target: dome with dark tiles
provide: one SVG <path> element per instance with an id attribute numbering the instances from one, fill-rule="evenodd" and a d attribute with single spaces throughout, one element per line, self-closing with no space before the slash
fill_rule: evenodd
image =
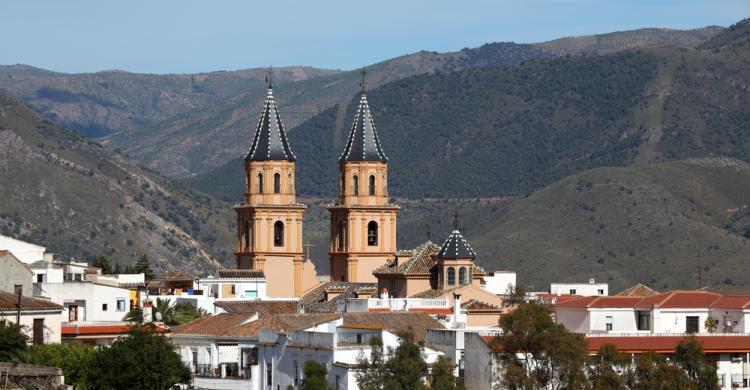
<path id="1" fill-rule="evenodd" d="M 273 94 L 273 89 L 269 86 L 268 91 L 250 150 L 245 157 L 246 160 L 257 161 L 267 161 L 271 160 L 280 161 L 295 161 L 296 158 L 291 149 L 287 140 Z"/>
<path id="2" fill-rule="evenodd" d="M 462 235 L 458 229 L 454 229 L 441 247 L 436 256 L 437 258 L 448 259 L 475 259 L 476 255 L 473 249 Z"/>

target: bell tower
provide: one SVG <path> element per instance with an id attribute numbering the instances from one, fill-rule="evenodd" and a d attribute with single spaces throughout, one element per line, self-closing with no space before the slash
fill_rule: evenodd
<path id="1" fill-rule="evenodd" d="M 344 151 L 339 160 L 339 189 L 336 203 L 328 207 L 331 217 L 330 271 L 332 281 L 365 282 L 377 282 L 372 271 L 385 263 L 395 255 L 396 249 L 397 214 L 399 206 L 388 203 L 388 160 L 383 151 L 378 138 L 366 95 L 365 80 L 365 73 L 363 69 L 360 98 L 353 125 Z"/>
<path id="2" fill-rule="evenodd" d="M 244 202 L 233 207 L 237 215 L 237 236 L 236 261 L 238 269 L 258 269 L 265 273 L 268 295 L 279 297 L 301 296 L 305 289 L 304 282 L 304 266 L 313 267 L 311 262 L 304 262 L 302 243 L 303 214 L 306 206 L 297 202 L 295 192 L 295 157 L 288 143 L 281 121 L 273 94 L 272 85 L 269 73 L 267 94 L 251 147 L 244 159 Z"/>

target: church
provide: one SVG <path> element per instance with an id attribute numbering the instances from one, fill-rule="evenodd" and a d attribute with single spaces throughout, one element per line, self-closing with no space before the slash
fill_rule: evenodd
<path id="1" fill-rule="evenodd" d="M 390 292 L 391 296 L 452 296 L 448 293 L 457 289 L 479 290 L 486 272 L 474 263 L 476 255 L 456 227 L 441 248 L 429 241 L 413 251 L 398 251 L 396 242 L 398 205 L 389 203 L 388 182 L 388 159 L 381 145 L 367 98 L 363 71 L 362 88 L 356 112 L 346 145 L 339 159 L 338 192 L 335 202 L 327 207 L 330 215 L 330 283 L 372 285 L 379 293 Z M 304 204 L 297 202 L 295 190 L 295 156 L 287 139 L 273 94 L 272 85 L 269 81 L 266 97 L 250 149 L 244 159 L 244 202 L 234 207 L 237 217 L 236 265 L 238 269 L 253 269 L 264 272 L 268 295 L 274 297 L 300 297 L 321 286 L 312 261 L 304 257 L 302 242 Z M 493 294 L 480 294 L 485 302 L 499 303 Z"/>

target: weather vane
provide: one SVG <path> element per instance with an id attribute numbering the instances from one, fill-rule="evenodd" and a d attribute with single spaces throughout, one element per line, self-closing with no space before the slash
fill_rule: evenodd
<path id="1" fill-rule="evenodd" d="M 360 83 L 361 91 L 363 94 L 366 93 L 366 73 L 367 73 L 364 67 L 363 66 L 361 73 L 362 77 L 362 81 Z"/>

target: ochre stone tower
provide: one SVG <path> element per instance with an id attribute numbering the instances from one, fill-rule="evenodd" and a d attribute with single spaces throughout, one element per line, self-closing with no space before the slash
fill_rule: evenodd
<path id="1" fill-rule="evenodd" d="M 377 282 L 371 271 L 385 263 L 395 255 L 396 247 L 397 213 L 400 207 L 388 203 L 388 161 L 381 147 L 368 103 L 363 80 L 363 86 L 358 108 L 345 150 L 339 160 L 339 189 L 337 202 L 328 207 L 331 217 L 330 273 L 332 281 L 365 282 Z"/>
<path id="2" fill-rule="evenodd" d="M 244 203 L 235 206 L 238 227 L 236 255 L 237 269 L 256 269 L 264 271 L 267 283 L 267 292 L 269 296 L 283 297 L 300 296 L 305 291 L 310 278 L 309 273 L 314 271 L 313 263 L 304 261 L 302 242 L 303 214 L 306 206 L 297 202 L 295 192 L 295 157 L 288 143 L 273 96 L 272 87 L 269 82 L 267 95 L 251 148 L 245 157 L 245 172 Z"/>

